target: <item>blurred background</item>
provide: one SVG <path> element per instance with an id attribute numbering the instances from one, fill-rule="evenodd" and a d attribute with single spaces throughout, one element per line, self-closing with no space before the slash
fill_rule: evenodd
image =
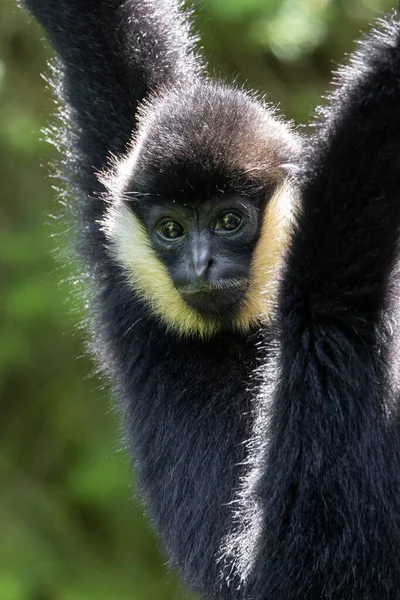
<path id="1" fill-rule="evenodd" d="M 108 393 L 91 373 L 93 368 L 84 354 L 83 333 L 75 326 L 79 319 L 79 307 L 72 310 L 67 272 L 54 259 L 62 224 L 57 223 L 58 208 L 45 165 L 53 159 L 53 148 L 40 141 L 53 104 L 40 73 L 45 73 L 50 51 L 41 43 L 42 31 L 15 7 L 14 0 L 0 0 L 0 600 L 180 600 L 190 596 L 166 570 L 154 536 L 149 530 L 139 502 L 135 498 L 129 461 L 121 449 L 119 424 Z M 212 69 L 249 86 L 268 93 L 268 100 L 280 106 L 283 113 L 298 124 L 307 123 L 329 84 L 330 73 L 354 47 L 354 42 L 375 16 L 394 7 L 394 0 L 204 0 L 195 3 L 195 21 Z"/>

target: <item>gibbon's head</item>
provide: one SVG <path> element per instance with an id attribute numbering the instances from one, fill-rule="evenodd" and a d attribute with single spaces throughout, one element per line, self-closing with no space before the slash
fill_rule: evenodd
<path id="1" fill-rule="evenodd" d="M 231 328 L 248 331 L 267 319 L 272 307 L 279 261 L 285 241 L 292 194 L 288 169 L 298 153 L 298 139 L 269 109 L 243 92 L 217 84 L 203 83 L 167 93 L 149 103 L 142 111 L 138 131 L 129 153 L 101 178 L 110 194 L 110 205 L 104 221 L 104 227 L 114 258 L 122 267 L 132 288 L 160 320 L 179 333 L 207 337 L 222 329 Z"/>

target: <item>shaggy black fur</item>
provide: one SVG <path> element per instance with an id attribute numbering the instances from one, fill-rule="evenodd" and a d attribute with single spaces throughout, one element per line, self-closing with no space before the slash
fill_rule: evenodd
<path id="1" fill-rule="evenodd" d="M 201 85 L 201 61 L 193 52 L 193 39 L 173 0 L 24 0 L 23 5 L 43 24 L 59 56 L 55 88 L 61 103 L 63 123 L 57 142 L 65 149 L 66 171 L 83 200 L 74 211 L 81 229 L 79 242 L 93 288 L 91 306 L 95 351 L 105 371 L 112 376 L 124 412 L 141 491 L 146 499 L 149 513 L 173 564 L 177 564 L 183 577 L 206 597 L 263 600 L 398 600 L 400 596 L 400 524 L 398 443 L 393 434 L 385 363 L 383 315 L 391 271 L 395 261 L 400 216 L 398 155 L 400 148 L 400 26 L 395 18 L 369 37 L 340 79 L 339 89 L 321 115 L 300 173 L 301 204 L 282 280 L 277 313 L 275 345 L 265 342 L 269 354 L 262 372 L 266 382 L 253 405 L 249 379 L 257 364 L 257 338 L 224 332 L 207 341 L 182 337 L 166 330 L 133 295 L 120 268 L 109 258 L 99 221 L 107 206 L 98 194 L 104 191 L 94 174 L 106 165 L 108 155 L 123 153 L 134 131 L 138 104 L 152 93 L 179 87 L 177 97 L 199 85 L 199 105 L 204 105 L 211 89 Z M 237 531 L 232 529 L 231 511 L 247 457 L 245 440 L 254 437 L 251 461 L 239 500 Z M 220 87 L 216 98 L 236 96 L 235 91 Z M 143 120 L 145 127 L 153 113 L 151 104 Z M 217 127 L 210 131 L 219 145 L 221 137 Z M 225 543 L 224 561 L 217 560 Z M 281 162 L 291 154 L 282 150 Z M 232 114 L 233 131 L 238 115 Z"/>
<path id="2" fill-rule="evenodd" d="M 43 24 L 58 54 L 54 85 L 61 107 L 62 126 L 56 135 L 69 182 L 73 187 L 71 209 L 79 227 L 77 244 L 86 267 L 90 290 L 94 351 L 105 372 L 111 374 L 125 417 L 140 490 L 145 498 L 149 513 L 167 551 L 171 563 L 178 566 L 183 578 L 206 596 L 230 598 L 232 593 L 221 579 L 217 557 L 221 541 L 228 532 L 230 504 L 238 485 L 240 467 L 245 455 L 244 440 L 248 439 L 250 406 L 249 375 L 256 366 L 257 333 L 249 340 L 243 335 L 226 332 L 207 342 L 194 339 L 183 339 L 165 330 L 132 293 L 121 270 L 109 257 L 99 221 L 107 205 L 100 194 L 105 190 L 94 174 L 105 166 L 110 153 L 117 155 L 125 151 L 134 130 L 138 104 L 157 90 L 187 88 L 196 113 L 194 86 L 201 64 L 192 51 L 193 41 L 174 1 L 132 0 L 125 1 L 71 0 L 27 0 L 23 5 Z M 212 89 L 198 86 L 197 105 L 206 104 Z M 158 132 L 165 149 L 171 151 L 168 136 L 158 125 Z M 215 101 L 236 95 L 221 87 Z M 244 107 L 245 94 L 239 95 L 230 102 Z M 176 93 L 176 101 L 186 110 L 182 93 Z M 233 127 L 237 114 L 231 113 L 230 123 Z M 169 110 L 180 114 L 178 104 Z M 168 122 L 168 108 L 162 127 Z M 159 135 L 153 132 L 155 147 Z"/>
<path id="3" fill-rule="evenodd" d="M 399 432 L 387 377 L 385 333 L 389 283 L 398 254 L 400 210 L 400 24 L 394 15 L 364 39 L 349 65 L 339 74 L 336 91 L 319 117 L 303 163 L 300 208 L 282 280 L 278 310 L 279 375 L 273 389 L 268 381 L 258 399 L 259 415 L 253 465 L 243 487 L 239 512 L 242 525 L 228 541 L 228 553 L 232 551 L 245 582 L 245 596 L 259 600 L 396 600 L 400 598 L 400 491 Z"/>
<path id="4" fill-rule="evenodd" d="M 52 0 L 21 0 L 21 4 L 35 16 L 45 29 L 58 57 L 53 67 L 54 74 L 52 80 L 59 107 L 57 115 L 61 120 L 61 127 L 55 133 L 56 143 L 62 152 L 62 172 L 77 188 L 77 192 L 86 196 L 96 195 L 96 201 L 88 203 L 82 198 L 83 216 L 87 225 L 80 241 L 85 253 L 89 253 L 91 266 L 99 260 L 101 270 L 104 262 L 103 252 L 98 253 L 102 235 L 95 220 L 104 213 L 104 206 L 96 194 L 105 190 L 95 175 L 104 168 L 111 155 L 119 155 L 125 151 L 136 125 L 138 105 L 152 92 L 170 86 L 192 81 L 201 69 L 201 60 L 195 56 L 193 48 L 195 39 L 189 36 L 189 26 L 183 18 L 174 0 L 164 0 L 160 3 L 147 0 L 78 0 L 57 2 Z M 77 206 L 76 200 L 71 210 L 76 214 Z"/>

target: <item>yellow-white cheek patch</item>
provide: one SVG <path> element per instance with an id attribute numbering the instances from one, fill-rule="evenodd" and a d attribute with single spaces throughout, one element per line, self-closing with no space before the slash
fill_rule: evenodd
<path id="1" fill-rule="evenodd" d="M 286 180 L 277 190 L 272 198 L 267 203 L 262 222 L 260 236 L 253 255 L 250 271 L 249 287 L 237 319 L 237 324 L 239 328 L 244 330 L 249 329 L 256 323 L 265 323 L 271 320 L 275 307 L 275 303 L 282 263 L 288 243 L 294 211 L 295 191 L 293 184 Z"/>
<path id="2" fill-rule="evenodd" d="M 115 198 L 107 211 L 102 227 L 109 243 L 109 249 L 114 259 L 124 269 L 128 281 L 140 299 L 147 303 L 150 309 L 166 326 L 181 335 L 189 335 L 207 338 L 218 332 L 222 325 L 218 321 L 201 315 L 186 304 L 175 287 L 166 268 L 156 256 L 144 227 L 126 204 Z M 287 187 L 282 189 L 269 202 L 264 215 L 260 239 L 255 249 L 250 272 L 249 287 L 238 314 L 232 323 L 232 328 L 247 332 L 261 323 L 269 320 L 274 305 L 279 267 L 282 254 L 282 248 L 286 246 L 288 217 L 290 211 L 291 189 Z"/>

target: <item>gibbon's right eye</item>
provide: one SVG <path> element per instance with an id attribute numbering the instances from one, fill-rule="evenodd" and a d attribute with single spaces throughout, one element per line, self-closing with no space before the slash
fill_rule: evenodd
<path id="1" fill-rule="evenodd" d="M 170 220 L 162 223 L 161 228 L 160 226 L 159 231 L 163 237 L 172 240 L 180 238 L 184 235 L 184 230 L 179 223 L 175 221 Z"/>

